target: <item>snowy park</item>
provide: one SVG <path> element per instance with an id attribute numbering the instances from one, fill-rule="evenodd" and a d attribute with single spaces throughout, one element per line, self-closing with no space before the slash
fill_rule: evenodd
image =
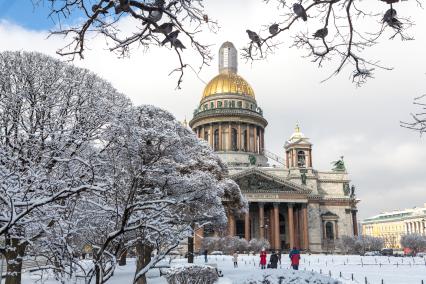
<path id="1" fill-rule="evenodd" d="M 425 32 L 414 27 L 426 27 L 421 1 L 391 0 L 262 0 L 42 0 L 0 1 L 0 67 L 0 284 L 281 284 L 285 283 L 306 284 L 426 284 L 426 205 L 417 208 L 426 185 L 424 134 L 426 130 L 426 96 L 423 89 Z M 393 38 L 403 41 L 405 57 L 401 57 L 402 44 L 383 45 Z M 411 43 L 415 36 L 421 38 L 420 44 Z M 320 72 L 308 66 L 326 67 Z M 360 90 L 367 81 L 373 84 Z"/>
<path id="2" fill-rule="evenodd" d="M 296 271 L 290 269 L 290 262 L 287 255 L 282 255 L 282 262 L 277 269 L 269 269 L 261 270 L 259 266 L 259 256 L 239 255 L 238 268 L 233 268 L 232 256 L 209 256 L 207 265 L 212 265 L 222 272 L 223 276 L 219 278 L 218 284 L 224 284 L 233 283 L 238 284 L 259 283 L 266 278 L 270 280 L 269 284 L 278 283 L 280 277 L 286 277 L 287 283 L 335 283 L 406 284 L 420 284 L 426 282 L 426 259 L 419 257 L 400 257 L 341 255 L 302 255 L 300 270 Z M 116 268 L 114 275 L 108 283 L 115 284 L 132 283 L 135 269 L 135 259 L 128 259 L 127 265 Z M 160 276 L 159 268 L 154 268 L 149 271 L 147 275 L 148 284 L 167 284 L 166 278 Z M 170 263 L 171 268 L 186 265 L 187 259 L 181 258 L 163 260 L 158 266 Z M 23 284 L 33 283 L 40 277 L 40 273 L 25 273 L 23 277 Z M 195 257 L 195 264 L 205 265 L 204 257 Z M 83 278 L 78 277 L 67 283 L 85 283 Z M 51 278 L 40 283 L 52 284 L 57 282 Z"/>

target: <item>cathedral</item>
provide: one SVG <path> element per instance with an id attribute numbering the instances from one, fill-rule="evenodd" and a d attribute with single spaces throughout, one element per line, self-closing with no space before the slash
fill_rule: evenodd
<path id="1" fill-rule="evenodd" d="M 249 240 L 253 238 L 268 240 L 272 249 L 281 250 L 297 247 L 312 252 L 334 251 L 336 242 L 342 235 L 357 236 L 357 201 L 342 159 L 335 162 L 332 171 L 320 171 L 314 168 L 313 149 L 311 142 L 301 131 L 297 125 L 293 133 L 285 142 L 282 157 L 273 154 L 265 149 L 265 133 L 268 123 L 263 115 L 263 111 L 257 102 L 254 91 L 247 81 L 238 74 L 238 57 L 237 50 L 231 42 L 224 42 L 219 51 L 219 74 L 206 85 L 199 105 L 195 111 L 189 126 L 199 138 L 206 140 L 212 148 L 228 166 L 230 178 L 236 181 L 249 204 L 249 211 L 242 215 L 233 214 L 232 210 L 228 210 L 228 220 L 227 235 L 238 236 Z M 195 245 L 199 247 L 201 239 L 205 236 L 212 236 L 216 233 L 206 228 L 197 230 L 195 237 Z M 269 161 L 273 161 L 282 166 L 270 166 Z"/>

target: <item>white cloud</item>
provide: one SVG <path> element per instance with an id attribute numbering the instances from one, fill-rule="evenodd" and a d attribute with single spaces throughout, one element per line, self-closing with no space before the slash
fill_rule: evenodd
<path id="1" fill-rule="evenodd" d="M 423 49 L 426 44 L 426 35 L 422 29 L 426 23 L 425 11 L 418 9 L 414 12 L 408 10 L 418 22 L 413 32 L 418 40 L 409 42 L 387 41 L 369 51 L 370 57 L 379 59 L 387 65 L 395 67 L 394 71 L 376 70 L 375 78 L 361 88 L 355 88 L 349 78 L 350 69 L 322 84 L 318 83 L 329 75 L 330 68 L 318 69 L 313 63 L 301 57 L 302 51 L 287 48 L 291 43 L 288 37 L 277 54 L 263 61 L 250 64 L 240 60 L 239 72 L 254 88 L 258 102 L 269 122 L 266 132 L 266 147 L 277 154 L 283 155 L 283 144 L 293 131 L 296 122 L 300 123 L 303 131 L 314 145 L 314 165 L 321 170 L 330 170 L 330 162 L 344 154 L 353 181 L 358 187 L 358 195 L 362 200 L 360 207 L 360 217 L 376 214 L 379 210 L 416 206 L 426 201 L 426 170 L 422 167 L 426 157 L 425 141 L 415 133 L 399 127 L 399 120 L 409 119 L 409 113 L 415 110 L 411 99 L 426 91 L 425 76 L 426 56 Z M 121 59 L 108 51 L 103 38 L 98 35 L 89 42 L 84 60 L 76 60 L 74 64 L 90 69 L 112 83 L 117 89 L 126 94 L 137 104 L 149 103 L 168 109 L 179 119 L 190 118 L 200 99 L 204 85 L 191 70 L 187 69 L 181 91 L 175 90 L 177 76 L 168 75 L 178 62 L 171 50 L 153 48 L 147 51 L 135 48 L 130 58 Z M 205 5 L 210 18 L 217 19 L 221 27 L 217 34 L 203 33 L 199 38 L 214 45 L 211 50 L 215 56 L 222 41 L 230 40 L 240 49 L 247 43 L 246 28 L 257 30 L 262 25 L 272 22 L 276 13 L 275 7 L 267 6 L 261 0 L 208 0 Z M 47 38 L 48 32 L 26 30 L 13 23 L 0 21 L 0 50 L 35 50 L 58 57 L 54 52 L 66 43 L 59 37 Z M 209 67 L 205 67 L 199 75 L 206 82 L 217 73 L 216 57 Z M 196 67 L 199 60 L 189 48 L 184 53 L 186 59 Z M 124 21 L 122 28 L 125 32 L 130 30 L 130 21 Z"/>

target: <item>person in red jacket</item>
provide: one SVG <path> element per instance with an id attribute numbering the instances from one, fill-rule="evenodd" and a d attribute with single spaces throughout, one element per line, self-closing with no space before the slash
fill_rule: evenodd
<path id="1" fill-rule="evenodd" d="M 260 254 L 260 263 L 261 269 L 265 269 L 266 268 L 267 258 L 267 254 L 265 250 L 266 249 L 262 249 L 261 253 Z"/>
<path id="2" fill-rule="evenodd" d="M 291 266 L 292 266 L 294 270 L 298 270 L 299 266 L 300 256 L 300 251 L 295 247 L 292 248 L 294 249 L 290 252 L 289 257 L 291 261 Z"/>
<path id="3" fill-rule="evenodd" d="M 291 266 L 292 266 L 294 270 L 299 270 L 299 269 L 300 251 L 295 247 L 294 246 L 289 255 L 291 262 Z"/>

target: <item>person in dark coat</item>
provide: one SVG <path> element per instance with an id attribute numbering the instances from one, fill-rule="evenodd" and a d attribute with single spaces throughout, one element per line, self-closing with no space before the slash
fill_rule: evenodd
<path id="1" fill-rule="evenodd" d="M 205 263 L 209 262 L 208 261 L 208 256 L 207 258 L 208 254 L 208 250 L 206 250 L 208 249 L 204 250 L 204 253 Z"/>
<path id="2" fill-rule="evenodd" d="M 276 253 L 274 252 L 273 251 L 270 257 L 270 268 L 277 269 L 278 257 Z"/>
<path id="3" fill-rule="evenodd" d="M 290 252 L 289 257 L 291 261 L 291 265 L 294 270 L 298 270 L 299 266 L 300 256 L 300 251 L 295 247 L 292 248 L 294 249 Z"/>

